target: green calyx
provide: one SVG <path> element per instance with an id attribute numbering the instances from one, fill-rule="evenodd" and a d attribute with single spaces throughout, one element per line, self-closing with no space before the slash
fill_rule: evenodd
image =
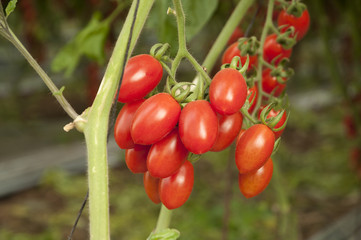
<path id="1" fill-rule="evenodd" d="M 158 43 L 154 45 L 153 45 L 150 51 L 151 56 L 152 56 L 158 60 L 160 61 L 164 58 L 168 59 L 169 57 L 169 56 L 165 54 L 167 54 L 170 46 L 168 43 L 162 44 L 163 43 Z"/>
<path id="2" fill-rule="evenodd" d="M 280 33 L 277 37 L 276 41 L 280 44 L 281 44 L 284 49 L 290 49 L 298 42 L 296 41 L 297 33 L 295 35 L 295 29 L 292 25 L 291 27 L 286 28 L 288 29 L 283 33 Z M 283 25 L 279 27 L 279 29 L 283 29 L 284 28 L 288 26 L 286 26 Z M 294 37 L 291 37 L 292 36 Z"/>
<path id="3" fill-rule="evenodd" d="M 308 7 L 304 4 L 298 1 L 292 1 L 292 2 L 289 6 L 286 11 L 287 13 L 296 17 L 299 18 L 307 8 Z"/>
<path id="4" fill-rule="evenodd" d="M 252 55 L 256 55 L 260 45 L 260 43 L 255 36 L 251 36 L 253 37 L 245 38 L 240 38 L 238 41 L 238 49 L 240 50 L 241 56 L 246 56 L 247 54 Z"/>

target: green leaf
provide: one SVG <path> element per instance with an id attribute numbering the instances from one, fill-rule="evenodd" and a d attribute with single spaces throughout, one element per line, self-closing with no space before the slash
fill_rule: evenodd
<path id="1" fill-rule="evenodd" d="M 177 49 L 177 29 L 176 18 L 172 14 L 166 15 L 168 7 L 173 7 L 171 0 L 157 0 L 150 14 L 148 22 L 148 26 L 156 32 L 160 42 L 169 43 L 171 47 L 171 52 L 174 53 Z M 218 0 L 183 0 L 182 2 L 186 18 L 186 36 L 188 41 L 190 40 L 201 30 L 211 17 L 216 9 L 218 4 Z"/>
<path id="2" fill-rule="evenodd" d="M 6 13 L 6 17 L 8 17 L 14 10 L 16 8 L 17 0 L 11 0 L 8 4 L 5 10 Z"/>
<path id="3" fill-rule="evenodd" d="M 109 21 L 100 21 L 101 16 L 100 13 L 95 13 L 90 21 L 87 26 L 83 29 L 67 44 L 62 48 L 56 56 L 52 63 L 52 71 L 58 72 L 64 70 L 66 71 L 65 75 L 70 76 L 78 64 L 78 63 L 83 55 L 97 62 L 101 65 L 105 63 L 105 54 L 104 47 L 105 43 L 109 30 Z"/>
<path id="4" fill-rule="evenodd" d="M 175 240 L 179 238 L 180 234 L 180 232 L 179 231 L 175 229 L 171 229 L 167 228 L 167 229 L 162 230 L 156 233 L 152 233 L 147 239 L 148 240 Z"/>

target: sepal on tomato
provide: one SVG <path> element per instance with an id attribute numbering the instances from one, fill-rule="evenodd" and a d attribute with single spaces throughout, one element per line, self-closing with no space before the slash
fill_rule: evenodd
<path id="1" fill-rule="evenodd" d="M 159 61 L 161 61 L 164 57 L 165 59 L 163 60 L 165 60 L 169 59 L 169 55 L 166 55 L 169 49 L 170 45 L 168 43 L 162 44 L 164 43 L 158 43 L 154 45 L 153 45 L 150 51 L 150 55 L 157 59 Z"/>
<path id="2" fill-rule="evenodd" d="M 297 34 L 298 34 L 293 26 L 281 25 L 283 26 L 279 26 L 280 31 L 282 31 L 282 29 L 287 29 L 282 33 L 280 33 L 277 37 L 277 42 L 282 45 L 283 48 L 287 50 L 288 49 L 292 48 L 297 42 L 296 40 L 297 38 Z"/>
<path id="3" fill-rule="evenodd" d="M 299 1 L 292 1 L 292 2 L 288 7 L 286 11 L 287 13 L 292 15 L 298 18 L 300 17 L 307 8 L 307 6 Z"/>
<path id="4" fill-rule="evenodd" d="M 245 38 L 239 38 L 238 41 L 238 47 L 241 53 L 241 56 L 244 56 L 248 54 L 251 55 L 256 55 L 260 45 L 260 43 L 255 36 L 251 36 L 253 37 Z"/>
<path id="5" fill-rule="evenodd" d="M 276 153 L 278 150 L 280 145 L 281 137 L 279 137 L 275 142 L 273 150 L 272 155 Z"/>

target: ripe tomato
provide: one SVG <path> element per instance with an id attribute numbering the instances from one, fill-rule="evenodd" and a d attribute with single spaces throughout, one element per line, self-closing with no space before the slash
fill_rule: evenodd
<path id="1" fill-rule="evenodd" d="M 276 40 L 278 35 L 274 34 L 270 34 L 272 35 L 267 36 L 265 40 L 263 51 L 263 56 L 264 60 L 270 63 L 271 63 L 273 59 L 279 56 L 275 62 L 276 66 L 283 58 L 288 58 L 290 57 L 292 52 L 292 48 L 288 49 L 287 50 L 283 48 L 281 44 L 279 44 Z"/>
<path id="2" fill-rule="evenodd" d="M 145 54 L 141 54 L 133 57 L 129 59 L 124 70 L 123 79 L 119 91 L 118 102 L 131 102 L 143 98 L 157 86 L 161 80 L 163 72 L 162 66 L 157 59 L 149 55 Z"/>
<path id="3" fill-rule="evenodd" d="M 131 127 L 131 135 L 133 139 L 136 144 L 146 145 L 150 145 L 160 140 L 164 137 L 174 128 L 178 121 L 181 110 L 181 108 L 177 101 L 168 93 L 160 93 L 153 96 L 148 99 L 139 107 L 134 116 L 133 121 Z"/>
<path id="4" fill-rule="evenodd" d="M 285 110 L 279 122 L 276 124 L 274 128 L 280 128 L 285 122 L 287 118 L 287 114 Z M 272 109 L 271 110 L 268 114 L 266 118 L 267 119 L 272 117 L 276 117 L 280 112 L 280 110 L 276 110 Z M 277 131 L 273 131 L 274 135 L 275 135 L 275 139 L 278 139 L 282 134 L 284 130 L 284 129 Z M 261 111 L 265 108 L 264 107 L 263 105 L 260 109 L 258 116 L 260 119 L 260 115 Z"/>
<path id="5" fill-rule="evenodd" d="M 221 151 L 227 148 L 234 140 L 237 136 L 242 126 L 243 120 L 242 113 L 238 112 L 232 115 L 228 115 L 222 116 L 224 115 L 217 114 L 218 122 L 218 133 L 216 141 L 211 150 L 212 151 L 216 152 Z"/>
<path id="6" fill-rule="evenodd" d="M 239 42 L 235 42 L 229 46 L 225 51 L 222 57 L 222 64 L 231 63 L 233 57 L 238 56 L 240 57 L 240 59 L 242 66 L 244 65 L 247 59 L 247 55 L 245 56 L 241 56 L 241 53 L 238 47 Z M 256 55 L 249 55 L 249 65 L 247 70 L 251 70 L 253 67 L 254 66 L 256 67 L 258 63 L 258 56 Z"/>
<path id="7" fill-rule="evenodd" d="M 125 152 L 125 158 L 126 164 L 129 170 L 134 173 L 143 173 L 147 171 L 147 165 L 146 163 L 147 157 L 150 147 L 149 145 L 136 145 L 131 149 L 127 149 Z"/>
<path id="8" fill-rule="evenodd" d="M 134 147 L 134 143 L 130 132 L 131 125 L 134 115 L 139 106 L 146 100 L 142 99 L 137 101 L 130 103 L 125 104 L 119 113 L 117 117 L 116 122 L 114 128 L 114 134 L 115 140 L 119 147 L 123 149 L 129 149 Z"/>
<path id="9" fill-rule="evenodd" d="M 188 155 L 188 151 L 183 144 L 179 136 L 177 127 L 161 140 L 153 144 L 149 152 L 147 159 L 147 165 L 149 173 L 154 177 L 163 178 L 170 176 L 177 171 L 186 159 Z"/>
<path id="10" fill-rule="evenodd" d="M 270 128 L 265 125 L 261 124 L 256 124 L 247 129 L 240 138 L 236 146 L 235 159 L 238 169 L 241 174 L 249 173 L 258 169 L 265 164 L 265 163 L 270 157 L 273 151 L 275 140 L 274 134 Z"/>
<path id="11" fill-rule="evenodd" d="M 237 145 L 239 141 L 239 140 L 243 134 L 246 130 L 245 129 L 241 129 L 238 135 L 237 134 L 236 145 Z"/>
<path id="12" fill-rule="evenodd" d="M 285 82 L 284 84 L 280 83 L 277 81 L 277 77 L 271 75 L 271 69 L 267 68 L 268 69 L 263 70 L 262 75 L 262 87 L 263 91 L 269 94 L 271 94 L 273 90 L 274 91 L 273 95 L 276 97 L 280 96 L 284 89 L 285 89 L 286 85 Z M 287 78 L 283 78 L 284 82 Z"/>
<path id="13" fill-rule="evenodd" d="M 160 182 L 158 178 L 155 178 L 150 175 L 149 172 L 145 172 L 147 173 L 144 173 L 143 180 L 145 190 L 150 200 L 156 204 L 160 203 L 159 190 L 159 182 Z"/>
<path id="14" fill-rule="evenodd" d="M 187 160 L 186 160 L 176 173 L 169 177 L 160 179 L 159 186 L 159 195 L 162 203 L 169 209 L 174 209 L 179 207 L 183 205 L 188 199 L 192 191 L 194 182 L 194 169 L 192 164 Z"/>
<path id="15" fill-rule="evenodd" d="M 279 27 L 284 25 L 289 26 L 281 29 L 281 32 L 285 32 L 289 27 L 293 26 L 295 29 L 295 34 L 297 34 L 296 40 L 298 41 L 304 37 L 304 36 L 307 32 L 309 28 L 310 22 L 310 18 L 308 10 L 304 10 L 301 16 L 297 17 L 291 14 L 288 14 L 286 10 L 282 10 L 278 16 L 277 22 Z"/>
<path id="16" fill-rule="evenodd" d="M 240 190 L 242 193 L 246 198 L 250 198 L 255 196 L 261 193 L 268 185 L 272 177 L 273 171 L 273 163 L 271 158 L 269 158 L 265 164 L 260 168 L 252 172 L 244 174 L 239 174 L 239 176 L 238 181 Z"/>
<path id="17" fill-rule="evenodd" d="M 223 115 L 230 115 L 235 113 L 239 111 L 244 104 L 247 97 L 247 85 L 244 78 L 240 72 L 234 69 L 230 68 L 226 68 L 219 71 L 214 77 L 210 85 L 209 90 L 209 96 L 210 102 L 214 110 L 219 113 Z"/>
<path id="18" fill-rule="evenodd" d="M 187 104 L 183 109 L 180 116 L 179 121 L 179 131 L 180 137 L 185 147 L 191 152 L 197 154 L 201 154 L 206 152 L 210 150 L 214 144 L 216 140 L 218 132 L 218 122 L 216 114 L 213 110 L 208 102 L 204 100 L 197 100 Z"/>
<path id="19" fill-rule="evenodd" d="M 248 88 L 247 92 L 247 96 L 250 95 L 249 100 L 250 103 L 252 103 L 248 111 L 250 112 L 248 113 L 252 113 L 257 103 L 258 93 L 258 89 L 256 85 L 252 86 L 254 87 Z M 253 104 L 252 102 L 253 100 Z"/>
<path id="20" fill-rule="evenodd" d="M 245 35 L 244 34 L 240 28 L 241 27 L 236 27 L 232 34 L 227 43 L 227 45 L 230 45 L 236 41 L 241 37 Z"/>

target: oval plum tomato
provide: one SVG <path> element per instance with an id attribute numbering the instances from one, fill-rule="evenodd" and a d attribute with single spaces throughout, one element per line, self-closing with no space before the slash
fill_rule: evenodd
<path id="1" fill-rule="evenodd" d="M 197 100 L 187 104 L 183 109 L 180 116 L 179 121 L 179 131 L 180 137 L 185 147 L 191 152 L 197 154 L 201 154 L 206 152 L 210 150 L 214 144 L 216 140 L 218 131 L 218 122 L 216 114 L 213 110 L 211 106 L 208 101 L 202 100 Z"/>
<path id="2" fill-rule="evenodd" d="M 130 103 L 125 104 L 118 114 L 114 128 L 114 134 L 115 140 L 119 147 L 123 149 L 128 149 L 133 148 L 135 144 L 134 143 L 133 139 L 132 139 L 130 130 L 132 121 L 136 111 L 139 107 L 139 106 L 146 100 L 143 99 Z"/>
<path id="3" fill-rule="evenodd" d="M 260 168 L 252 172 L 244 174 L 239 174 L 239 176 L 238 181 L 240 190 L 242 193 L 246 198 L 250 198 L 255 196 L 261 193 L 268 185 L 272 177 L 273 171 L 273 163 L 271 158 L 269 158 L 265 164 Z"/>
<path id="4" fill-rule="evenodd" d="M 217 114 L 218 122 L 218 133 L 216 141 L 211 150 L 212 151 L 216 152 L 221 151 L 227 148 L 234 140 L 237 136 L 242 126 L 243 120 L 242 113 L 238 112 L 231 115 L 227 115 L 223 116 L 224 115 Z"/>
<path id="5" fill-rule="evenodd" d="M 282 127 L 285 122 L 287 118 L 287 114 L 285 110 L 280 120 L 275 126 L 274 128 L 276 129 Z M 280 112 L 280 110 L 276 110 L 272 109 L 271 110 L 266 117 L 266 119 L 273 117 L 276 117 Z M 275 135 L 275 139 L 278 139 L 282 134 L 284 130 L 284 129 L 277 131 L 273 131 L 274 135 Z M 264 109 L 264 106 L 262 106 L 259 111 L 258 118 L 260 118 L 261 111 Z"/>
<path id="6" fill-rule="evenodd" d="M 233 42 L 237 41 L 240 37 L 244 36 L 244 34 L 240 28 L 241 27 L 236 27 L 232 34 L 227 43 L 227 45 L 231 45 Z"/>
<path id="7" fill-rule="evenodd" d="M 143 173 L 147 171 L 147 166 L 146 162 L 148 154 L 150 147 L 149 145 L 136 145 L 131 149 L 127 149 L 125 152 L 125 158 L 126 164 L 129 170 L 134 173 Z"/>
<path id="8" fill-rule="evenodd" d="M 133 121 L 131 127 L 131 134 L 133 141 L 137 144 L 146 145 L 150 145 L 160 140 L 168 134 L 176 125 L 178 121 L 181 110 L 181 108 L 177 101 L 168 93 L 160 93 L 155 95 L 144 101 L 144 103 L 139 107 L 134 116 Z"/>
<path id="9" fill-rule="evenodd" d="M 262 75 L 262 85 L 263 91 L 269 94 L 271 94 L 274 90 L 273 95 L 276 97 L 280 96 L 284 90 L 286 86 L 286 84 L 284 83 L 280 83 L 277 81 L 277 77 L 271 75 L 271 69 L 267 68 L 268 69 L 263 70 Z M 286 78 L 282 78 L 284 82 L 285 80 L 286 82 Z"/>
<path id="10" fill-rule="evenodd" d="M 291 14 L 288 14 L 286 10 L 283 10 L 279 13 L 277 21 L 279 27 L 284 25 L 288 27 L 286 27 L 281 29 L 282 33 L 286 31 L 289 27 L 293 26 L 295 29 L 295 34 L 297 35 L 296 40 L 298 41 L 304 37 L 304 36 L 307 32 L 309 28 L 310 22 L 310 18 L 309 13 L 307 9 L 305 9 L 300 17 L 297 17 Z"/>
<path id="11" fill-rule="evenodd" d="M 283 58 L 288 58 L 290 57 L 292 52 L 292 48 L 288 49 L 287 50 L 283 48 L 281 44 L 279 44 L 276 40 L 278 35 L 274 34 L 270 34 L 272 35 L 267 36 L 265 40 L 263 51 L 263 57 L 267 62 L 271 63 L 274 58 L 278 57 L 275 61 L 276 66 Z"/>
<path id="12" fill-rule="evenodd" d="M 245 129 L 241 129 L 238 135 L 237 134 L 236 145 L 237 145 L 239 141 L 239 140 L 243 134 L 246 130 Z"/>
<path id="13" fill-rule="evenodd" d="M 143 180 L 145 191 L 149 198 L 153 203 L 158 204 L 162 201 L 160 201 L 159 192 L 159 184 L 160 180 L 157 178 L 152 177 L 149 173 L 150 172 L 146 172 L 145 174 L 144 172 Z"/>
<path id="14" fill-rule="evenodd" d="M 124 70 L 123 79 L 119 91 L 118 101 L 126 103 L 127 102 L 131 102 L 143 98 L 157 86 L 161 80 L 163 72 L 162 66 L 158 60 L 151 56 L 146 54 L 142 54 L 133 57 L 129 59 Z"/>
<path id="15" fill-rule="evenodd" d="M 256 105 L 258 96 L 258 89 L 256 85 L 252 86 L 254 87 L 248 88 L 247 92 L 247 96 L 250 95 L 249 100 L 249 101 L 251 105 L 248 111 L 250 113 L 252 113 Z"/>
<path id="16" fill-rule="evenodd" d="M 153 144 L 149 152 L 147 159 L 147 165 L 149 173 L 154 177 L 163 178 L 170 176 L 177 171 L 186 159 L 188 155 L 188 151 L 183 144 L 179 136 L 177 127 L 165 137 L 159 141 Z"/>
<path id="17" fill-rule="evenodd" d="M 241 56 L 241 53 L 238 47 L 239 42 L 234 42 L 236 43 L 231 44 L 225 51 L 222 57 L 222 64 L 231 63 L 233 57 L 238 56 L 240 57 L 240 59 L 242 66 L 244 65 L 247 59 L 247 55 L 245 56 Z M 258 56 L 256 55 L 249 55 L 249 65 L 247 70 L 251 70 L 253 67 L 254 66 L 256 67 L 258 63 Z"/>
<path id="18" fill-rule="evenodd" d="M 236 146 L 235 159 L 237 167 L 240 173 L 243 174 L 254 171 L 258 169 L 265 164 L 265 163 L 270 157 L 273 151 L 275 140 L 274 134 L 270 128 L 265 125 L 261 124 L 256 124 L 247 129 L 240 138 Z"/>
<path id="19" fill-rule="evenodd" d="M 159 186 L 159 195 L 162 203 L 169 209 L 174 209 L 179 207 L 183 205 L 188 199 L 192 191 L 194 182 L 194 169 L 192 164 L 187 160 L 186 160 L 176 173 L 169 177 L 160 179 Z"/>
<path id="20" fill-rule="evenodd" d="M 234 69 L 230 68 L 226 68 L 221 70 L 216 74 L 211 82 L 209 89 L 209 96 L 210 102 L 214 110 L 219 113 L 223 115 L 230 115 L 235 113 L 239 111 L 244 104 L 247 97 L 247 85 L 244 78 L 240 72 Z"/>

